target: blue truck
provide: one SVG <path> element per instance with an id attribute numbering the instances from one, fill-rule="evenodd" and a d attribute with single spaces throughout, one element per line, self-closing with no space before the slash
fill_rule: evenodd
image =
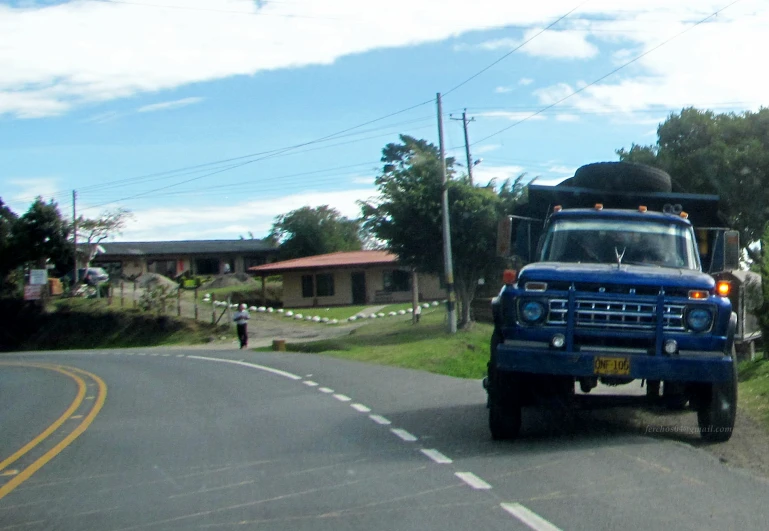
<path id="1" fill-rule="evenodd" d="M 676 409 L 690 405 L 696 410 L 701 438 L 710 441 L 728 441 L 734 427 L 737 403 L 737 375 L 735 345 L 737 317 L 729 298 L 731 286 L 719 273 L 739 268 L 739 235 L 726 227 L 715 196 L 673 192 L 669 175 L 657 169 L 631 163 L 596 163 L 580 167 L 574 177 L 557 186 L 528 186 L 528 202 L 502 222 L 498 248 L 516 266 L 505 271 L 503 288 L 491 302 L 494 325 L 486 386 L 488 395 L 489 425 L 493 439 L 512 439 L 520 433 L 522 408 L 554 399 L 570 399 L 578 388 L 587 394 L 600 383 L 617 386 L 642 379 L 649 397 Z"/>

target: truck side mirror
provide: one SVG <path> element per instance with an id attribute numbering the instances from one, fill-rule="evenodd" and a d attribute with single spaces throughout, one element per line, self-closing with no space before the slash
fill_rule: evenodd
<path id="1" fill-rule="evenodd" d="M 738 270 L 740 265 L 740 260 L 741 250 L 739 240 L 739 231 L 730 230 L 724 232 L 724 270 Z"/>
<path id="2" fill-rule="evenodd" d="M 497 248 L 497 256 L 506 258 L 511 256 L 511 246 L 513 222 L 512 216 L 503 216 L 498 220 L 496 249 Z"/>

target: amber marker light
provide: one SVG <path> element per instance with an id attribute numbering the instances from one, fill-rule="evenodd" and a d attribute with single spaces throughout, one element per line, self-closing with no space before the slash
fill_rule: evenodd
<path id="1" fill-rule="evenodd" d="M 722 297 L 726 297 L 730 294 L 731 290 L 731 282 L 727 281 L 718 281 L 716 285 L 716 293 Z"/>

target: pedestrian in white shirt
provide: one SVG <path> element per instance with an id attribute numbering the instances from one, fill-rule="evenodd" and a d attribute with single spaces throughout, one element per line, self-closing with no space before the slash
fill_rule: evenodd
<path id="1" fill-rule="evenodd" d="M 247 310 L 247 304 L 240 304 L 239 309 L 233 316 L 233 319 L 236 324 L 238 337 L 240 342 L 240 348 L 242 349 L 247 347 L 248 342 L 247 323 L 250 318 L 250 314 Z"/>

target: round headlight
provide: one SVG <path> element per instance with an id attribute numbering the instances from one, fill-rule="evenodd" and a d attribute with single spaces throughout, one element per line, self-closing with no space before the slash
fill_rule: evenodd
<path id="1" fill-rule="evenodd" d="M 531 324 L 539 322 L 544 319 L 545 312 L 545 308 L 544 304 L 538 301 L 531 300 L 524 302 L 521 306 L 521 320 L 527 323 Z"/>
<path id="2" fill-rule="evenodd" d="M 712 325 L 712 313 L 709 309 L 701 308 L 696 308 L 689 311 L 686 319 L 689 329 L 696 332 L 701 332 L 707 330 Z"/>

